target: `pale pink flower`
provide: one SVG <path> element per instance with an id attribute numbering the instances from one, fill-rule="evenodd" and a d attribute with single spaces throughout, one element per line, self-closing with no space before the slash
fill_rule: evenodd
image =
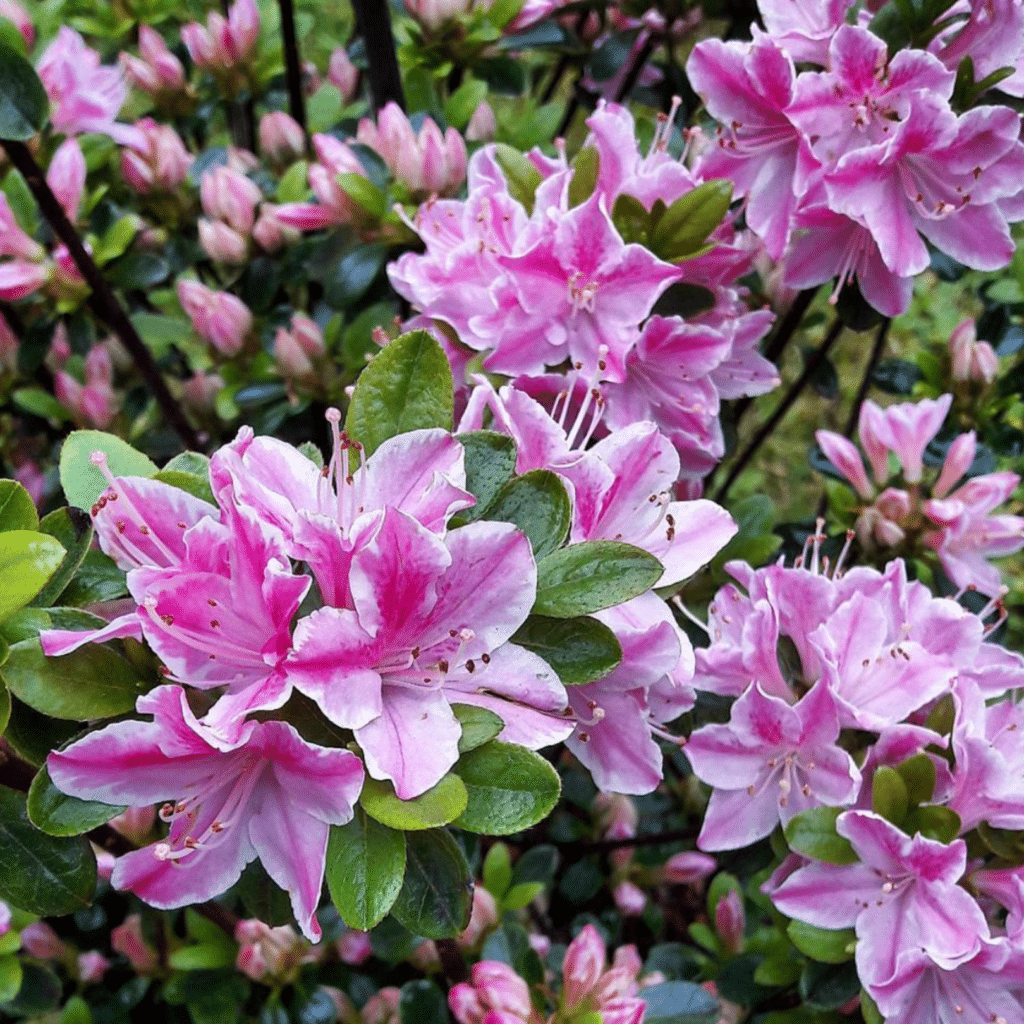
<path id="1" fill-rule="evenodd" d="M 200 337 L 211 344 L 222 354 L 229 357 L 239 352 L 252 329 L 253 319 L 250 310 L 240 299 L 230 293 L 214 291 L 194 280 L 182 279 L 177 284 L 178 299 Z"/>
<path id="2" fill-rule="evenodd" d="M 952 395 L 944 395 L 936 400 L 924 399 L 915 403 L 900 403 L 883 409 L 871 400 L 865 401 L 860 409 L 859 438 L 869 458 L 877 481 L 883 484 L 889 476 L 885 452 L 894 452 L 902 467 L 903 476 L 907 483 L 920 483 L 923 470 L 923 454 L 929 442 L 937 435 L 952 403 Z"/>
<path id="3" fill-rule="evenodd" d="M 193 158 L 176 131 L 168 125 L 162 125 L 149 118 L 141 118 L 136 124 L 144 138 L 144 146 L 138 149 L 123 149 L 121 153 L 122 172 L 133 189 L 140 194 L 147 194 L 155 190 L 175 192 L 185 183 Z"/>
<path id="4" fill-rule="evenodd" d="M 253 228 L 256 208 L 262 199 L 262 193 L 259 187 L 243 173 L 223 164 L 205 172 L 200 182 L 200 193 L 204 212 L 208 217 L 223 221 L 240 234 L 247 235 Z"/>
<path id="5" fill-rule="evenodd" d="M 78 955 L 76 962 L 76 969 L 79 981 L 84 984 L 99 982 L 111 964 L 99 951 L 89 951 Z"/>
<path id="6" fill-rule="evenodd" d="M 274 111 L 264 115 L 259 122 L 260 151 L 271 161 L 277 165 L 286 166 L 304 155 L 306 147 L 306 136 L 301 126 L 285 111 Z"/>
<path id="7" fill-rule="evenodd" d="M 357 132 L 357 141 L 368 146 L 380 155 L 395 178 L 415 195 L 423 198 L 434 193 L 443 195 L 457 193 L 465 180 L 467 157 L 465 143 L 460 134 L 450 127 L 443 135 L 435 122 L 427 116 L 419 132 L 415 132 L 406 116 L 397 104 L 389 101 L 378 115 L 376 124 L 368 118 L 360 119 Z"/>
<path id="8" fill-rule="evenodd" d="M 805 62 L 826 65 L 828 58 L 828 45 L 838 28 L 844 24 L 847 11 L 853 5 L 851 0 L 759 0 L 758 8 L 768 34 L 774 43 L 796 62 Z"/>
<path id="9" fill-rule="evenodd" d="M 260 31 L 260 16 L 255 0 L 237 0 L 229 9 L 227 18 L 214 11 L 208 15 L 206 27 L 196 23 L 185 24 L 182 29 L 182 39 L 194 63 L 199 66 L 215 72 L 231 71 L 250 61 L 254 54 Z"/>
<path id="10" fill-rule="evenodd" d="M 613 900 L 617 909 L 625 916 L 638 916 L 642 914 L 647 905 L 647 895 L 634 883 L 626 880 L 617 884 L 613 890 Z"/>
<path id="11" fill-rule="evenodd" d="M 328 73 L 327 77 L 329 82 L 337 88 L 341 94 L 343 101 L 350 102 L 355 96 L 355 92 L 359 77 L 359 71 L 351 61 L 344 47 L 336 47 L 332 52 L 329 60 Z"/>
<path id="12" fill-rule="evenodd" d="M 497 125 L 493 109 L 486 101 L 482 101 L 475 109 L 465 129 L 465 136 L 467 140 L 477 142 L 486 142 L 494 139 L 497 129 Z"/>
<path id="13" fill-rule="evenodd" d="M 968 317 L 956 327 L 950 336 L 949 343 L 951 362 L 951 379 L 955 382 L 971 382 L 982 385 L 990 385 L 998 375 L 999 359 L 989 342 L 977 340 L 974 320 Z"/>
<path id="14" fill-rule="evenodd" d="M 95 132 L 108 135 L 121 145 L 137 146 L 143 144 L 142 135 L 135 127 L 116 123 L 115 119 L 127 96 L 127 88 L 118 69 L 101 66 L 99 54 L 87 46 L 79 34 L 67 26 L 62 26 L 56 38 L 44 52 L 37 65 L 38 74 L 54 107 L 50 121 L 56 130 L 68 135 Z"/>
<path id="15" fill-rule="evenodd" d="M 301 230 L 316 230 L 321 228 L 352 223 L 365 217 L 362 210 L 337 183 L 337 176 L 341 174 L 357 174 L 366 178 L 366 173 L 358 158 L 347 145 L 330 135 L 314 134 L 312 140 L 319 161 L 310 165 L 308 172 L 309 184 L 319 203 L 298 202 L 281 204 L 277 210 L 277 218 L 282 224 Z"/>
<path id="16" fill-rule="evenodd" d="M 41 259 L 45 252 L 41 245 L 30 237 L 18 224 L 5 194 L 0 193 L 0 256 L 11 256 L 23 261 L 35 262 Z"/>
<path id="17" fill-rule="evenodd" d="M 161 35 L 148 25 L 142 24 L 139 28 L 139 47 L 141 59 L 125 52 L 119 55 L 119 64 L 126 78 L 132 86 L 151 95 L 158 96 L 162 93 L 176 93 L 185 87 L 184 69 L 179 59 L 170 51 Z"/>
<path id="18" fill-rule="evenodd" d="M 115 888 L 129 889 L 157 908 L 167 909 L 211 899 L 235 882 L 246 864 L 258 856 L 272 878 L 289 893 L 294 913 L 304 934 L 313 942 L 321 935 L 314 913 L 319 901 L 330 825 L 347 823 L 364 777 L 358 758 L 346 750 L 318 747 L 304 741 L 292 727 L 282 722 L 247 722 L 237 744 L 227 747 L 193 717 L 180 687 L 163 686 L 138 699 L 138 711 L 155 716 L 152 722 L 131 721 L 110 725 L 51 755 L 48 766 L 53 781 L 67 792 L 115 804 L 169 801 L 160 812 L 171 827 L 165 841 L 120 857 L 111 880 Z"/>

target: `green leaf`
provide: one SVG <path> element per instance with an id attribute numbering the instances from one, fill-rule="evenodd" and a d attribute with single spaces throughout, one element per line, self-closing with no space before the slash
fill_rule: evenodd
<path id="1" fill-rule="evenodd" d="M 59 423 L 67 421 L 70 417 L 66 409 L 53 395 L 39 388 L 30 387 L 16 389 L 12 395 L 13 402 L 20 410 Z"/>
<path id="2" fill-rule="evenodd" d="M 512 881 L 515 885 L 531 882 L 540 882 L 546 887 L 552 884 L 560 862 L 560 857 L 557 847 L 547 844 L 543 844 L 529 849 L 518 858 L 513 867 Z"/>
<path id="3" fill-rule="evenodd" d="M 529 935 L 522 926 L 506 917 L 502 925 L 488 936 L 481 951 L 481 959 L 496 960 L 509 965 L 531 985 L 543 984 L 545 977 L 544 967 L 537 953 L 530 945 Z"/>
<path id="4" fill-rule="evenodd" d="M 366 779 L 360 798 L 360 803 L 367 814 L 380 823 L 394 829 L 412 831 L 432 829 L 455 820 L 466 809 L 468 797 L 462 781 L 457 775 L 448 774 L 429 790 L 414 799 L 402 800 L 395 793 L 392 784 L 385 780 Z"/>
<path id="5" fill-rule="evenodd" d="M 554 670 L 564 685 L 581 685 L 606 676 L 621 663 L 623 655 L 621 646 L 613 631 L 599 620 L 586 616 L 571 618 L 553 618 L 537 615 L 530 615 L 512 638 L 513 642 L 530 650 L 545 660 Z"/>
<path id="6" fill-rule="evenodd" d="M 346 424 L 348 434 L 362 443 L 369 456 L 387 439 L 415 429 L 440 427 L 450 431 L 453 418 L 453 386 L 450 365 L 439 344 L 426 331 L 420 330 L 402 335 L 386 346 L 365 369 L 360 376 L 350 403 Z"/>
<path id="7" fill-rule="evenodd" d="M 94 548 L 87 552 L 76 575 L 61 594 L 61 599 L 65 605 L 78 607 L 118 598 L 127 595 L 126 574 L 106 554 Z"/>
<path id="8" fill-rule="evenodd" d="M 50 658 L 44 656 L 38 638 L 19 642 L 11 647 L 9 658 L 3 668 L 3 674 L 9 688 L 14 695 L 36 710 L 54 718 L 81 721 L 115 716 L 132 711 L 140 692 L 136 675 L 126 660 L 103 645 L 88 645 L 68 655 Z"/>
<path id="9" fill-rule="evenodd" d="M 372 217 L 376 219 L 383 217 L 387 210 L 387 198 L 384 192 L 363 175 L 356 173 L 341 173 L 336 176 L 337 184 L 358 206 Z"/>
<path id="10" fill-rule="evenodd" d="M 587 200 L 593 193 L 596 187 L 600 166 L 600 155 L 596 146 L 586 146 L 577 155 L 572 162 L 573 176 L 569 184 L 568 194 L 569 208 L 575 208 Z"/>
<path id="11" fill-rule="evenodd" d="M 15 531 L 34 531 L 38 529 L 39 519 L 34 502 L 24 487 L 14 480 L 2 479 L 0 483 L 0 532 Z"/>
<path id="12" fill-rule="evenodd" d="M 509 194 L 523 206 L 528 214 L 532 214 L 535 193 L 542 180 L 540 173 L 530 160 L 511 146 L 499 143 L 494 147 L 494 157 L 505 176 L 508 187 Z"/>
<path id="13" fill-rule="evenodd" d="M 661 259 L 672 262 L 694 254 L 701 247 L 708 236 L 720 223 L 728 210 L 732 197 L 733 183 L 726 179 L 714 179 L 705 182 L 675 201 L 658 220 L 651 233 L 651 250 Z"/>
<path id="14" fill-rule="evenodd" d="M 45 764 L 36 775 L 29 789 L 27 800 L 27 812 L 30 820 L 38 828 L 49 835 L 61 837 L 81 835 L 106 822 L 126 809 L 124 806 L 113 806 L 98 802 L 82 800 L 64 793 L 53 784 Z"/>
<path id="15" fill-rule="evenodd" d="M 96 430 L 79 430 L 71 433 L 65 441 L 60 455 L 60 480 L 69 504 L 88 511 L 108 486 L 99 468 L 90 461 L 94 451 L 105 453 L 110 471 L 114 476 L 132 476 L 153 477 L 157 471 L 156 465 L 147 457 L 116 436 Z"/>
<path id="16" fill-rule="evenodd" d="M 465 452 L 466 489 L 476 497 L 477 503 L 474 507 L 462 511 L 458 514 L 460 521 L 469 522 L 478 519 L 483 515 L 506 483 L 513 477 L 517 459 L 517 451 L 513 439 L 506 435 L 489 431 L 475 431 L 457 436 Z"/>
<path id="17" fill-rule="evenodd" d="M 466 809 L 454 823 L 467 831 L 491 835 L 507 835 L 521 831 L 544 819 L 552 810 L 560 795 L 561 785 L 557 771 L 540 755 L 521 746 L 493 741 L 461 757 L 453 770 L 464 783 L 468 797 Z"/>
<path id="18" fill-rule="evenodd" d="M 0 863 L 4 864 L 0 877 L 0 898 L 25 911 L 42 916 L 60 916 L 80 910 L 90 905 L 96 885 L 96 863 L 89 842 L 84 837 L 60 838 L 48 836 L 34 827 L 27 816 L 25 796 L 0 786 Z"/>
<path id="19" fill-rule="evenodd" d="M 650 232 L 651 224 L 650 214 L 647 209 L 639 199 L 627 194 L 620 194 L 613 205 L 612 217 L 613 223 L 626 243 L 646 244 Z"/>
<path id="20" fill-rule="evenodd" d="M 14 999 L 21 987 L 23 974 L 19 958 L 15 954 L 0 955 L 0 1003 L 5 1003 Z"/>
<path id="21" fill-rule="evenodd" d="M 851 962 L 835 965 L 812 962 L 806 964 L 799 983 L 799 993 L 806 1005 L 813 1009 L 826 1011 L 837 1009 L 847 1003 L 860 992 L 860 984 L 855 965 Z"/>
<path id="22" fill-rule="evenodd" d="M 0 44 L 0 140 L 27 141 L 33 138 L 42 128 L 46 121 L 49 108 L 49 100 L 45 90 L 33 67 L 25 57 L 7 45 Z"/>
<path id="23" fill-rule="evenodd" d="M 558 475 L 548 470 L 538 469 L 514 478 L 502 487 L 487 509 L 486 519 L 511 523 L 524 532 L 530 541 L 535 559 L 539 560 L 559 548 L 568 534 L 572 517 L 572 509 L 567 490 Z"/>
<path id="24" fill-rule="evenodd" d="M 514 911 L 525 907 L 544 891 L 544 886 L 538 882 L 533 882 L 514 886 L 509 889 L 502 899 L 501 904 L 503 911 Z"/>
<path id="25" fill-rule="evenodd" d="M 509 850 L 507 845 L 500 841 L 493 844 L 488 851 L 484 859 L 482 871 L 482 877 L 485 887 L 495 899 L 500 901 L 511 886 L 512 873 Z"/>
<path id="26" fill-rule="evenodd" d="M 719 1001 L 701 986 L 689 981 L 669 981 L 641 989 L 638 995 L 646 1004 L 644 1019 L 645 1024 L 712 1024 L 717 1018 L 719 1010 Z"/>
<path id="27" fill-rule="evenodd" d="M 428 831 L 410 833 L 407 837 L 406 873 L 402 889 L 392 909 L 392 914 L 400 924 L 414 934 L 433 939 L 458 936 L 469 924 L 473 884 L 470 868 L 460 847 L 445 829 L 433 829 Z"/>
<path id="28" fill-rule="evenodd" d="M 797 982 L 802 972 L 802 960 L 785 954 L 775 954 L 762 961 L 754 971 L 753 978 L 755 983 L 766 986 L 787 988 Z"/>
<path id="29" fill-rule="evenodd" d="M 420 979 L 407 982 L 401 987 L 399 999 L 399 1024 L 449 1024 L 447 1000 L 436 984 L 426 979 Z"/>
<path id="30" fill-rule="evenodd" d="M 301 202 L 307 196 L 307 183 L 308 161 L 301 160 L 292 164 L 282 176 L 277 187 L 276 198 L 279 203 Z"/>
<path id="31" fill-rule="evenodd" d="M 133 326 L 156 358 L 160 358 L 165 355 L 174 347 L 186 348 L 192 344 L 193 338 L 192 328 L 188 322 L 161 315 L 146 313 L 137 313 L 130 317 Z"/>
<path id="32" fill-rule="evenodd" d="M 822 929 L 794 919 L 788 924 L 787 932 L 794 945 L 803 954 L 817 961 L 833 964 L 842 963 L 853 958 L 856 936 L 853 929 L 833 930 Z"/>
<path id="33" fill-rule="evenodd" d="M 36 767 L 43 765 L 49 752 L 69 740 L 80 731 L 80 725 L 76 722 L 60 721 L 41 714 L 8 694 L 10 712 L 4 738 L 20 757 Z"/>
<path id="34" fill-rule="evenodd" d="M 64 548 L 65 554 L 57 570 L 33 600 L 33 606 L 44 608 L 54 605 L 81 565 L 91 545 L 93 538 L 93 527 L 89 513 L 74 507 L 66 507 L 55 511 L 46 516 L 39 525 L 39 532 L 52 537 Z"/>
<path id="35" fill-rule="evenodd" d="M 184 491 L 199 499 L 215 505 L 216 503 L 208 478 L 204 476 L 176 470 L 165 469 L 155 473 L 153 479 Z"/>
<path id="36" fill-rule="evenodd" d="M 126 250 L 133 240 L 137 232 L 137 218 L 133 215 L 128 215 L 115 222 L 104 234 L 93 253 L 96 263 L 102 266 L 122 255 Z"/>
<path id="37" fill-rule="evenodd" d="M 654 586 L 664 571 L 658 559 L 637 547 L 617 541 L 586 541 L 564 548 L 549 555 L 538 563 L 537 597 L 533 610 L 534 614 L 563 618 L 585 615 L 622 603 L 645 592 Z"/>
<path id="38" fill-rule="evenodd" d="M 902 824 L 908 810 L 908 795 L 906 786 L 897 771 L 887 766 L 881 766 L 875 770 L 872 786 L 872 810 L 898 827 Z"/>
<path id="39" fill-rule="evenodd" d="M 54 575 L 65 555 L 64 549 L 58 541 L 48 535 L 29 530 L 11 530 L 0 534 L 0 622 L 4 621 L 31 601 Z"/>
<path id="40" fill-rule="evenodd" d="M 936 773 L 934 761 L 926 753 L 921 753 L 901 763 L 896 769 L 905 786 L 908 800 L 911 805 L 918 805 L 931 800 L 933 795 L 936 781 Z"/>
<path id="41" fill-rule="evenodd" d="M 961 828 L 961 819 L 951 808 L 940 806 L 925 806 L 916 808 L 906 815 L 901 825 L 902 830 L 911 836 L 916 833 L 945 844 L 949 844 L 959 835 Z"/>
<path id="42" fill-rule="evenodd" d="M 70 998 L 63 1008 L 59 1024 L 93 1024 L 93 1017 L 88 1004 L 82 997 L 77 995 Z"/>
<path id="43" fill-rule="evenodd" d="M 445 115 L 450 125 L 459 130 L 464 129 L 476 109 L 487 97 L 487 87 L 485 83 L 473 77 L 468 77 L 446 101 L 444 107 Z"/>
<path id="44" fill-rule="evenodd" d="M 243 871 L 235 890 L 247 915 L 251 917 L 255 917 L 271 926 L 294 925 L 295 921 L 288 894 L 273 881 L 260 861 L 257 859 L 250 862 Z"/>
<path id="45" fill-rule="evenodd" d="M 345 825 L 332 827 L 327 849 L 326 878 L 331 897 L 343 920 L 349 927 L 366 931 L 376 926 L 390 910 L 401 889 L 405 872 L 406 840 L 402 832 L 393 830 L 373 820 L 358 806 L 353 819 Z"/>
<path id="46" fill-rule="evenodd" d="M 505 727 L 504 721 L 495 713 L 487 709 L 465 704 L 451 704 L 452 710 L 461 725 L 462 731 L 458 745 L 458 753 L 464 754 L 481 746 L 496 737 Z"/>
<path id="47" fill-rule="evenodd" d="M 237 956 L 238 946 L 230 942 L 226 944 L 204 943 L 182 947 L 169 955 L 168 960 L 171 967 L 184 971 L 219 968 L 232 966 Z"/>
<path id="48" fill-rule="evenodd" d="M 855 863 L 859 860 L 849 841 L 836 832 L 835 823 L 843 808 L 819 806 L 811 808 L 795 816 L 784 828 L 785 837 L 792 850 L 805 856 L 833 864 L 842 865 Z"/>
<path id="49" fill-rule="evenodd" d="M 1 674 L 0 677 L 0 737 L 3 736 L 9 723 L 12 708 L 11 697 Z M 5 641 L 0 640 L 0 646 L 5 645 Z"/>
<path id="50" fill-rule="evenodd" d="M 37 1019 L 43 1014 L 56 1009 L 59 1005 L 63 986 L 54 971 L 42 964 L 26 960 L 22 964 L 22 981 L 16 997 L 2 1007 L 3 1011 L 18 1018 L 27 1017 Z"/>

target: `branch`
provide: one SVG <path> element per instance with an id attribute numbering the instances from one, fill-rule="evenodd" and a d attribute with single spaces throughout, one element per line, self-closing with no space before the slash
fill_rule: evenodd
<path id="1" fill-rule="evenodd" d="M 396 54 L 388 4 L 387 0 L 351 0 L 359 28 L 365 44 L 368 62 L 368 76 L 372 105 L 376 114 L 390 101 L 395 102 L 400 108 L 405 109 L 405 98 Z"/>
<path id="2" fill-rule="evenodd" d="M 179 436 L 187 448 L 200 449 L 199 439 L 170 392 L 150 352 L 134 328 L 49 186 L 42 171 L 26 145 L 21 142 L 0 140 L 2 146 L 12 164 L 21 174 L 58 239 L 65 244 L 79 272 L 92 291 L 87 303 L 93 313 L 113 330 L 131 356 L 150 388 L 168 423 Z"/>
<path id="3" fill-rule="evenodd" d="M 858 422 L 860 411 L 870 386 L 873 372 L 879 361 L 886 342 L 891 320 L 887 317 L 878 327 L 872 349 L 865 367 L 862 379 L 843 430 L 843 435 L 849 438 Z"/>
<path id="4" fill-rule="evenodd" d="M 449 938 L 434 940 L 439 959 L 446 978 L 452 985 L 468 981 L 470 976 L 465 959 L 455 940 Z"/>
<path id="5" fill-rule="evenodd" d="M 295 27 L 293 0 L 278 0 L 281 18 L 282 38 L 289 98 L 289 111 L 292 118 L 306 131 L 305 99 L 302 81 L 302 69 Z"/>
<path id="6" fill-rule="evenodd" d="M 746 467 L 753 456 L 768 438 L 821 366 L 831 348 L 842 332 L 843 326 L 841 319 L 836 318 L 825 339 L 807 361 L 803 371 L 791 387 L 769 419 L 759 429 L 743 451 L 737 458 L 726 479 L 714 494 L 713 500 L 719 503 L 723 503 L 731 486 Z"/>

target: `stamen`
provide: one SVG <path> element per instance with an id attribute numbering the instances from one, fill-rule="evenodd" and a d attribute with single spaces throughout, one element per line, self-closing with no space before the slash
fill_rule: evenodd
<path id="1" fill-rule="evenodd" d="M 699 619 L 695 614 L 689 610 L 683 602 L 680 596 L 677 595 L 669 600 L 686 618 L 706 634 L 710 637 L 710 630 L 707 624 Z"/>

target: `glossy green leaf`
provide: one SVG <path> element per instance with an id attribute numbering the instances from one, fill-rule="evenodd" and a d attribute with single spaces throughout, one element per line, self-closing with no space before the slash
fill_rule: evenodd
<path id="1" fill-rule="evenodd" d="M 407 982 L 401 987 L 399 999 L 399 1024 L 449 1024 L 448 1004 L 444 994 L 433 981 L 425 979 L 420 979 Z"/>
<path id="2" fill-rule="evenodd" d="M 505 177 L 508 187 L 509 194 L 523 206 L 528 214 L 532 212 L 536 190 L 542 181 L 540 173 L 527 157 L 509 145 L 498 143 L 494 149 L 494 156 Z"/>
<path id="3" fill-rule="evenodd" d="M 649 590 L 663 574 L 663 568 L 658 559 L 637 547 L 617 541 L 585 541 L 559 550 L 542 559 L 538 565 L 537 597 L 533 610 L 534 614 L 563 618 L 585 615 L 622 603 Z"/>
<path id="4" fill-rule="evenodd" d="M 539 560 L 558 549 L 568 534 L 572 518 L 572 508 L 565 486 L 556 474 L 547 470 L 533 470 L 509 481 L 499 491 L 487 509 L 486 516 L 488 520 L 512 523 L 525 533 L 531 544 L 535 559 Z"/>
<path id="5" fill-rule="evenodd" d="M 465 452 L 466 489 L 476 497 L 477 505 L 458 513 L 458 519 L 463 522 L 474 521 L 483 515 L 505 485 L 513 477 L 517 459 L 517 452 L 514 440 L 506 435 L 490 431 L 474 431 L 457 437 Z"/>
<path id="6" fill-rule="evenodd" d="M 838 1009 L 855 997 L 860 991 L 860 982 L 853 961 L 840 964 L 825 964 L 812 961 L 806 964 L 799 983 L 799 993 L 805 1004 L 812 1009 L 826 1011 Z"/>
<path id="7" fill-rule="evenodd" d="M 76 995 L 71 997 L 63 1007 L 60 1019 L 60 1024 L 93 1024 L 93 1017 L 88 1003 L 80 996 Z"/>
<path id="8" fill-rule="evenodd" d="M 224 943 L 205 943 L 185 946 L 171 953 L 168 958 L 170 966 L 181 971 L 206 970 L 232 966 L 237 956 L 238 946 L 229 940 Z"/>
<path id="9" fill-rule="evenodd" d="M 65 555 L 64 547 L 53 537 L 30 530 L 12 530 L 0 534 L 0 622 L 4 621 L 31 601 L 55 574 Z"/>
<path id="10" fill-rule="evenodd" d="M 15 390 L 12 395 L 13 402 L 19 410 L 54 422 L 58 424 L 68 421 L 71 417 L 62 404 L 50 393 L 40 388 L 32 387 L 23 387 Z"/>
<path id="11" fill-rule="evenodd" d="M 907 788 L 898 772 L 892 768 L 884 765 L 876 769 L 872 782 L 872 810 L 899 827 L 906 816 L 909 804 Z"/>
<path id="12" fill-rule="evenodd" d="M 21 758 L 36 767 L 41 766 L 50 752 L 76 735 L 81 729 L 80 723 L 57 720 L 41 714 L 8 693 L 10 708 L 9 718 L 3 738 Z M 4 679 L 0 669 L 0 683 Z"/>
<path id="13" fill-rule="evenodd" d="M 514 911 L 525 907 L 544 891 L 544 886 L 538 882 L 532 882 L 513 886 L 507 891 L 502 899 L 501 904 L 504 911 Z"/>
<path id="14" fill-rule="evenodd" d="M 843 808 L 819 806 L 811 808 L 795 816 L 784 828 L 786 840 L 793 851 L 814 859 L 840 865 L 856 863 L 859 859 L 848 840 L 837 833 L 835 823 Z"/>
<path id="15" fill-rule="evenodd" d="M 792 942 L 800 952 L 813 959 L 825 963 L 838 964 L 853 958 L 856 936 L 853 929 L 835 930 L 822 929 L 794 919 L 788 926 L 787 932 Z"/>
<path id="16" fill-rule="evenodd" d="M 588 145 L 578 152 L 572 163 L 573 175 L 569 184 L 568 195 L 569 207 L 573 208 L 580 205 L 591 197 L 596 187 L 600 168 L 600 155 L 596 146 Z"/>
<path id="17" fill-rule="evenodd" d="M 39 520 L 35 505 L 27 490 L 18 482 L 8 479 L 0 479 L 0 532 L 14 531 L 34 531 L 38 529 Z"/>
<path id="18" fill-rule="evenodd" d="M 295 925 L 289 895 L 272 880 L 260 861 L 257 859 L 250 862 L 243 871 L 235 890 L 248 917 L 254 917 L 272 926 Z"/>
<path id="19" fill-rule="evenodd" d="M 355 173 L 341 173 L 336 176 L 336 180 L 339 186 L 346 195 L 364 211 L 372 217 L 376 219 L 383 217 L 387 210 L 387 196 L 365 176 Z"/>
<path id="20" fill-rule="evenodd" d="M 639 199 L 627 194 L 622 194 L 617 197 L 612 210 L 612 219 L 624 242 L 629 243 L 645 244 L 649 236 L 651 219 L 648 210 Z"/>
<path id="21" fill-rule="evenodd" d="M 64 605 L 79 607 L 122 597 L 127 594 L 126 573 L 122 570 L 104 553 L 94 548 L 87 552 L 75 577 L 62 592 L 60 599 Z"/>
<path id="22" fill-rule="evenodd" d="M 530 615 L 512 638 L 513 642 L 534 652 L 548 662 L 564 685 L 581 685 L 606 676 L 621 663 L 623 655 L 621 646 L 613 631 L 603 623 L 593 617 L 558 618 Z"/>
<path id="23" fill-rule="evenodd" d="M 86 510 L 90 509 L 108 485 L 99 467 L 90 460 L 96 450 L 106 455 L 108 468 L 114 476 L 131 476 L 152 477 L 158 472 L 156 465 L 147 457 L 116 436 L 98 430 L 81 430 L 71 433 L 65 441 L 60 454 L 60 481 L 69 504 Z"/>
<path id="24" fill-rule="evenodd" d="M 204 476 L 177 470 L 164 469 L 154 474 L 154 479 L 184 491 L 201 500 L 215 504 L 215 499 L 208 478 Z"/>
<path id="25" fill-rule="evenodd" d="M 428 938 L 445 938 L 458 936 L 469 924 L 473 885 L 470 868 L 460 847 L 446 830 L 440 828 L 407 834 L 406 872 L 403 887 L 392 909 L 392 914 L 409 932 Z"/>
<path id="26" fill-rule="evenodd" d="M 925 803 L 931 800 L 933 795 L 936 781 L 936 771 L 934 762 L 927 754 L 921 753 L 901 763 L 896 769 L 905 786 L 909 803 L 913 805 Z"/>
<path id="27" fill-rule="evenodd" d="M 903 820 L 901 827 L 903 831 L 912 836 L 916 833 L 945 844 L 950 844 L 961 832 L 961 819 L 951 808 L 940 806 L 922 806 L 910 811 Z"/>
<path id="28" fill-rule="evenodd" d="M 0 675 L 0 737 L 2 737 L 6 731 L 10 719 L 12 706 L 11 697 L 2 675 Z M 0 641 L 0 645 L 5 645 L 5 641 Z"/>
<path id="29" fill-rule="evenodd" d="M 0 139 L 15 141 L 29 141 L 41 130 L 47 118 L 50 103 L 45 90 L 31 63 L 17 51 L 6 45 L 0 43 Z"/>
<path id="30" fill-rule="evenodd" d="M 27 799 L 27 811 L 29 818 L 36 827 L 50 835 L 59 837 L 81 835 L 106 822 L 124 810 L 125 806 L 113 806 L 98 802 L 82 800 L 64 793 L 53 784 L 45 764 L 37 774 L 30 787 Z"/>
<path id="31" fill-rule="evenodd" d="M 452 704 L 452 710 L 459 722 L 462 730 L 458 745 L 458 752 L 462 754 L 477 748 L 498 736 L 505 726 L 504 721 L 495 713 L 487 709 L 465 704 Z"/>
<path id="32" fill-rule="evenodd" d="M 402 335 L 387 345 L 366 368 L 360 376 L 350 403 L 346 424 L 347 433 L 362 444 L 370 455 L 387 439 L 415 429 L 440 427 L 451 430 L 453 414 L 453 386 L 450 365 L 439 344 L 426 331 L 420 330 Z"/>
<path id="33" fill-rule="evenodd" d="M 700 985 L 686 981 L 668 981 L 641 989 L 638 995 L 647 1004 L 644 1018 L 645 1024 L 712 1024 L 717 1019 L 719 1011 L 719 1001 Z"/>
<path id="34" fill-rule="evenodd" d="M 552 810 L 560 794 L 561 783 L 557 772 L 541 755 L 522 747 L 497 741 L 493 741 L 461 757 L 453 770 L 464 783 L 468 796 L 467 808 L 454 823 L 468 831 L 491 835 L 506 835 L 521 831 L 544 819 Z"/>
<path id="35" fill-rule="evenodd" d="M 47 608 L 55 604 L 80 567 L 91 545 L 93 538 L 93 526 L 89 513 L 75 507 L 67 507 L 55 511 L 46 516 L 39 525 L 39 531 L 54 538 L 63 548 L 65 553 L 57 570 L 32 601 L 35 607 Z"/>
<path id="36" fill-rule="evenodd" d="M 342 918 L 349 927 L 366 931 L 376 926 L 390 910 L 401 889 L 405 872 L 406 842 L 404 834 L 378 823 L 357 806 L 353 819 L 345 825 L 332 827 L 327 851 L 326 878 L 331 897 Z"/>
<path id="37" fill-rule="evenodd" d="M 509 849 L 504 842 L 496 842 L 489 849 L 484 859 L 482 871 L 482 876 L 485 887 L 496 900 L 500 900 L 511 886 L 512 874 Z"/>
<path id="38" fill-rule="evenodd" d="M 88 841 L 84 837 L 58 838 L 46 835 L 32 825 L 27 815 L 25 796 L 0 786 L 0 865 L 0 898 L 25 911 L 43 916 L 60 916 L 82 909 L 90 904 L 96 886 L 96 862 Z"/>
<path id="39" fill-rule="evenodd" d="M 659 258 L 671 262 L 693 255 L 701 247 L 708 236 L 721 222 L 731 204 L 733 185 L 728 179 L 714 179 L 701 184 L 675 201 L 658 220 L 651 234 L 651 249 Z"/>
<path id="40" fill-rule="evenodd" d="M 447 774 L 433 787 L 414 799 L 402 800 L 397 796 L 391 782 L 367 778 L 360 797 L 360 804 L 368 815 L 382 824 L 394 829 L 411 831 L 432 829 L 455 820 L 466 808 L 468 799 L 465 787 L 458 776 Z"/>
<path id="41" fill-rule="evenodd" d="M 140 691 L 136 675 L 126 660 L 102 645 L 87 645 L 66 656 L 48 658 L 43 654 L 38 638 L 14 644 L 3 668 L 3 675 L 12 694 L 36 710 L 54 718 L 81 721 L 114 716 L 132 711 Z"/>

